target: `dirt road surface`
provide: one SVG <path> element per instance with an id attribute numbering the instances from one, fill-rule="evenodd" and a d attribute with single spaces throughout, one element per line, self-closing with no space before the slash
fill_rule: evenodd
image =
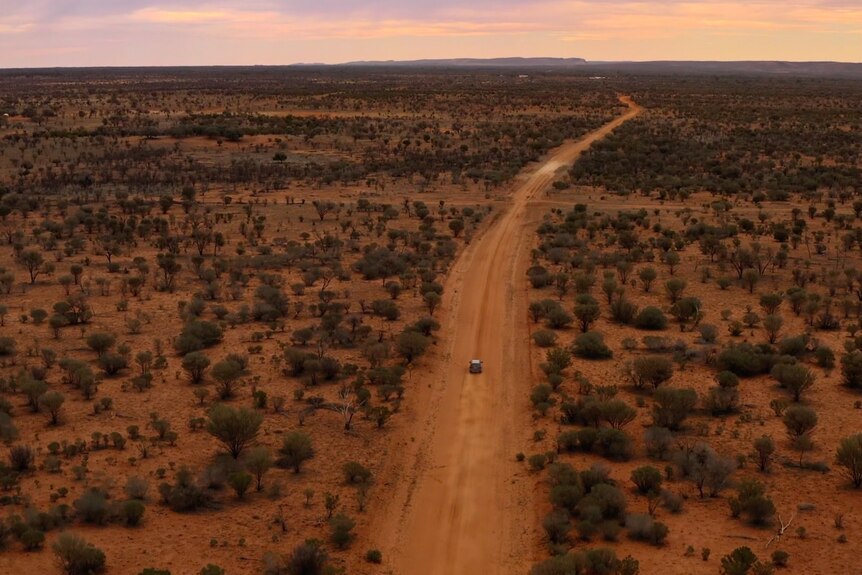
<path id="1" fill-rule="evenodd" d="M 642 111 L 638 105 L 623 96 L 629 111 L 578 141 L 561 145 L 522 179 L 508 206 L 479 238 L 474 240 L 455 264 L 446 285 L 441 317 L 441 352 L 411 375 L 419 397 L 407 440 L 391 455 L 394 477 L 389 478 L 386 510 L 372 527 L 369 539 L 382 549 L 391 573 L 399 575 L 495 575 L 527 573 L 532 562 L 538 524 L 534 480 L 525 474 L 524 464 L 515 463 L 515 454 L 526 447 L 531 437 L 528 402 L 529 391 L 533 384 L 526 310 L 526 270 L 529 265 L 532 233 L 527 216 L 530 201 L 549 187 L 560 169 L 572 164 L 584 150 Z M 468 361 L 474 357 L 484 360 L 483 374 L 468 374 Z"/>

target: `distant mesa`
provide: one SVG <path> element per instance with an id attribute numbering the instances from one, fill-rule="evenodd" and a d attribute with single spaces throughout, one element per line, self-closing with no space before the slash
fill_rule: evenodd
<path id="1" fill-rule="evenodd" d="M 345 66 L 399 66 L 422 67 L 441 67 L 445 68 L 458 67 L 497 67 L 520 68 L 551 67 L 566 67 L 583 66 L 587 64 L 586 60 L 582 58 L 524 57 L 510 57 L 506 58 L 491 58 L 487 59 L 473 58 L 438 59 L 426 59 L 402 61 L 391 60 L 387 61 L 356 61 L 343 64 Z"/>
<path id="2" fill-rule="evenodd" d="M 423 68 L 427 69 L 464 68 L 552 69 L 557 70 L 587 69 L 593 78 L 599 79 L 610 73 L 643 74 L 686 74 L 791 76 L 853 78 L 862 79 L 862 63 L 827 62 L 747 61 L 589 61 L 581 58 L 526 57 L 429 59 L 409 60 L 355 61 L 334 65 L 338 67 L 378 67 Z M 309 64 L 299 64 L 299 66 L 312 66 Z"/>

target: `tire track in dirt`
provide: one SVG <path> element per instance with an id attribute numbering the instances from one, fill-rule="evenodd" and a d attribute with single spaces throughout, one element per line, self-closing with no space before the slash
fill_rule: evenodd
<path id="1" fill-rule="evenodd" d="M 401 442 L 402 451 L 390 455 L 387 502 L 371 526 L 368 538 L 382 549 L 394 575 L 452 575 L 471 574 L 496 575 L 526 573 L 533 560 L 534 533 L 538 526 L 533 482 L 525 478 L 523 465 L 514 462 L 514 455 L 530 435 L 528 397 L 532 382 L 525 290 L 517 288 L 524 282 L 531 246 L 527 212 L 531 200 L 551 185 L 558 170 L 573 163 L 586 149 L 643 110 L 630 99 L 621 96 L 629 111 L 579 140 L 563 145 L 529 173 L 513 194 L 509 208 L 495 215 L 495 221 L 464 252 L 451 269 L 444 294 L 441 343 L 445 351 L 414 374 L 412 385 L 418 394 L 415 410 L 403 417 L 414 417 L 411 440 Z M 469 375 L 467 365 L 472 357 L 484 360 L 484 374 Z"/>

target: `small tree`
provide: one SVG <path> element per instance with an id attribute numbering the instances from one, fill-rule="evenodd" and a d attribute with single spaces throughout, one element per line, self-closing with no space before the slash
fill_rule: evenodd
<path id="1" fill-rule="evenodd" d="M 668 270 L 671 276 L 675 275 L 676 266 L 678 266 L 681 260 L 680 256 L 677 252 L 672 250 L 666 253 L 664 257 L 664 263 L 668 266 Z"/>
<path id="2" fill-rule="evenodd" d="M 429 338 L 416 331 L 408 329 L 399 334 L 396 340 L 396 350 L 400 356 L 404 358 L 406 364 L 411 364 L 415 359 L 424 354 L 429 343 Z"/>
<path id="3" fill-rule="evenodd" d="M 638 276 L 641 281 L 643 288 L 645 292 L 650 292 L 653 282 L 657 279 L 657 274 L 656 269 L 650 266 L 646 266 L 648 267 L 641 268 L 638 273 Z"/>
<path id="4" fill-rule="evenodd" d="M 437 292 L 433 291 L 429 291 L 423 294 L 423 298 L 426 308 L 428 311 L 429 316 L 433 316 L 434 312 L 440 304 L 442 300 L 442 298 Z"/>
<path id="5" fill-rule="evenodd" d="M 245 467 L 254 477 L 256 481 L 256 491 L 260 492 L 263 486 L 262 481 L 264 476 L 274 463 L 269 448 L 262 446 L 258 446 L 251 449 L 245 459 Z"/>
<path id="6" fill-rule="evenodd" d="M 746 287 L 751 294 L 759 282 L 761 277 L 757 270 L 752 269 L 748 269 L 743 272 L 741 280 Z"/>
<path id="7" fill-rule="evenodd" d="M 233 359 L 229 358 L 218 362 L 212 366 L 211 374 L 216 383 L 216 389 L 220 399 L 227 400 L 234 396 L 236 382 L 246 373 L 243 365 Z M 185 367 L 185 359 L 195 354 L 188 354 L 184 360 Z"/>
<path id="8" fill-rule="evenodd" d="M 250 445 L 256 438 L 263 419 L 262 415 L 253 410 L 242 408 L 235 409 L 218 403 L 210 409 L 207 431 L 217 439 L 227 450 L 234 459 L 238 458 L 244 449 Z"/>
<path id="9" fill-rule="evenodd" d="M 786 389 L 792 393 L 795 402 L 799 402 L 803 392 L 811 388 L 815 382 L 814 376 L 810 369 L 800 364 L 776 364 L 771 371 L 772 377 L 776 379 L 781 387 Z"/>
<path id="10" fill-rule="evenodd" d="M 851 436 L 841 439 L 836 456 L 836 462 L 843 468 L 845 473 L 856 488 L 862 487 L 862 434 L 856 434 Z"/>
<path id="11" fill-rule="evenodd" d="M 737 409 L 739 401 L 739 393 L 738 389 L 739 381 L 738 377 L 732 372 L 728 371 L 721 371 L 716 377 L 717 386 L 711 387 L 708 394 L 704 399 L 705 407 L 714 415 L 733 412 Z"/>
<path id="12" fill-rule="evenodd" d="M 33 412 L 38 412 L 41 407 L 40 398 L 47 392 L 48 388 L 47 384 L 41 380 L 33 379 L 29 374 L 23 373 L 18 382 L 18 386 L 20 390 L 27 398 L 27 404 Z"/>
<path id="13" fill-rule="evenodd" d="M 45 262 L 41 252 L 32 249 L 28 249 L 21 252 L 19 259 L 20 263 L 26 268 L 29 274 L 31 285 L 35 283 L 39 275 L 45 272 Z"/>
<path id="14" fill-rule="evenodd" d="M 683 292 L 687 286 L 687 282 L 683 279 L 679 278 L 671 278 L 664 284 L 669 297 L 671 304 L 675 304 L 682 296 Z"/>
<path id="15" fill-rule="evenodd" d="M 694 482 L 702 499 L 707 493 L 711 496 L 717 496 L 728 484 L 731 476 L 736 467 L 736 463 L 733 459 L 720 456 L 707 444 L 700 443 L 690 447 L 685 447 L 676 454 L 676 459 L 683 475 Z"/>
<path id="16" fill-rule="evenodd" d="M 572 350 L 573 354 L 579 357 L 587 359 L 605 359 L 613 357 L 612 351 L 605 345 L 603 338 L 598 332 L 587 332 L 578 335 L 575 340 Z"/>
<path id="17" fill-rule="evenodd" d="M 767 338 L 770 344 L 774 344 L 777 339 L 783 325 L 783 320 L 781 316 L 774 314 L 769 314 L 764 318 L 763 325 L 767 334 Z"/>
<path id="18" fill-rule="evenodd" d="M 797 440 L 801 437 L 810 435 L 816 426 L 818 421 L 817 413 L 810 407 L 799 405 L 792 405 L 784 411 L 783 421 L 788 434 L 793 442 Z"/>
<path id="19" fill-rule="evenodd" d="M 66 396 L 57 391 L 53 390 L 47 392 L 39 398 L 40 405 L 49 415 L 51 425 L 58 425 L 60 420 L 60 412 Z"/>
<path id="20" fill-rule="evenodd" d="M 641 388 L 648 385 L 656 389 L 662 384 L 668 381 L 673 375 L 673 364 L 669 359 L 661 356 L 648 356 L 636 358 L 632 364 L 630 376 L 636 387 Z"/>
<path id="21" fill-rule="evenodd" d="M 667 387 L 657 389 L 653 397 L 655 401 L 652 412 L 654 424 L 659 427 L 666 427 L 673 430 L 679 429 L 697 403 L 697 392 L 693 389 L 682 389 Z"/>
<path id="22" fill-rule="evenodd" d="M 631 480 L 635 485 L 639 493 L 644 494 L 654 493 L 658 494 L 661 490 L 662 478 L 662 473 L 654 467 L 650 466 L 642 466 L 632 471 L 631 476 Z"/>
<path id="23" fill-rule="evenodd" d="M 783 301 L 783 297 L 780 293 L 761 294 L 759 302 L 761 307 L 766 314 L 771 315 L 775 315 Z"/>
<path id="24" fill-rule="evenodd" d="M 296 431 L 290 433 L 285 436 L 279 452 L 282 456 L 276 461 L 280 467 L 293 469 L 295 473 L 299 473 L 302 465 L 305 461 L 313 457 L 314 453 L 311 438 L 307 434 Z"/>
<path id="25" fill-rule="evenodd" d="M 244 471 L 238 471 L 231 474 L 228 479 L 228 482 L 236 494 L 238 499 L 244 499 L 246 493 L 250 487 L 253 480 L 252 475 Z"/>
<path id="26" fill-rule="evenodd" d="M 202 353 L 195 351 L 184 356 L 182 362 L 183 369 L 187 372 L 192 383 L 195 384 L 202 382 L 206 371 L 210 364 L 210 359 Z"/>
<path id="27" fill-rule="evenodd" d="M 677 320 L 680 326 L 680 330 L 684 331 L 687 324 L 691 321 L 695 326 L 699 322 L 702 316 L 702 305 L 699 299 L 695 297 L 685 297 L 676 302 L 671 308 L 671 313 Z"/>
<path id="28" fill-rule="evenodd" d="M 841 361 L 841 365 L 842 377 L 844 385 L 853 389 L 858 389 L 862 388 L 862 351 L 855 350 L 842 356 Z"/>
<path id="29" fill-rule="evenodd" d="M 595 299 L 591 296 L 587 294 L 582 294 L 578 297 L 574 312 L 575 316 L 579 322 L 582 333 L 587 333 L 594 322 L 598 320 L 601 314 L 599 306 Z"/>
<path id="30" fill-rule="evenodd" d="M 772 500 L 766 496 L 765 486 L 757 480 L 742 480 L 737 487 L 737 496 L 729 500 L 730 505 L 733 516 L 745 515 L 752 524 L 760 526 L 768 524 L 775 514 L 776 510 Z"/>
<path id="31" fill-rule="evenodd" d="M 116 339 L 114 335 L 104 332 L 95 332 L 88 335 L 86 342 L 89 348 L 97 353 L 100 358 L 101 356 L 115 344 Z"/>
<path id="32" fill-rule="evenodd" d="M 764 435 L 754 440 L 753 445 L 757 459 L 759 468 L 762 473 L 768 471 L 770 465 L 775 451 L 775 446 L 774 442 L 770 436 Z"/>
<path id="33" fill-rule="evenodd" d="M 339 513 L 330 519 L 330 526 L 332 530 L 331 535 L 331 539 L 334 545 L 340 549 L 346 549 L 352 540 L 353 536 L 351 532 L 355 525 L 355 521 L 343 513 Z"/>
<path id="34" fill-rule="evenodd" d="M 636 419 L 637 414 L 636 410 L 623 400 L 617 399 L 612 400 L 600 402 L 600 411 L 602 419 L 610 425 L 612 429 L 621 429 Z"/>

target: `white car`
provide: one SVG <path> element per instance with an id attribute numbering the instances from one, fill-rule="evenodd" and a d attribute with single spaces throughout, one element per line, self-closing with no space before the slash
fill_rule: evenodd
<path id="1" fill-rule="evenodd" d="M 483 368 L 483 364 L 481 360 L 474 359 L 470 361 L 469 368 L 469 373 L 473 374 L 477 374 L 482 373 Z"/>

